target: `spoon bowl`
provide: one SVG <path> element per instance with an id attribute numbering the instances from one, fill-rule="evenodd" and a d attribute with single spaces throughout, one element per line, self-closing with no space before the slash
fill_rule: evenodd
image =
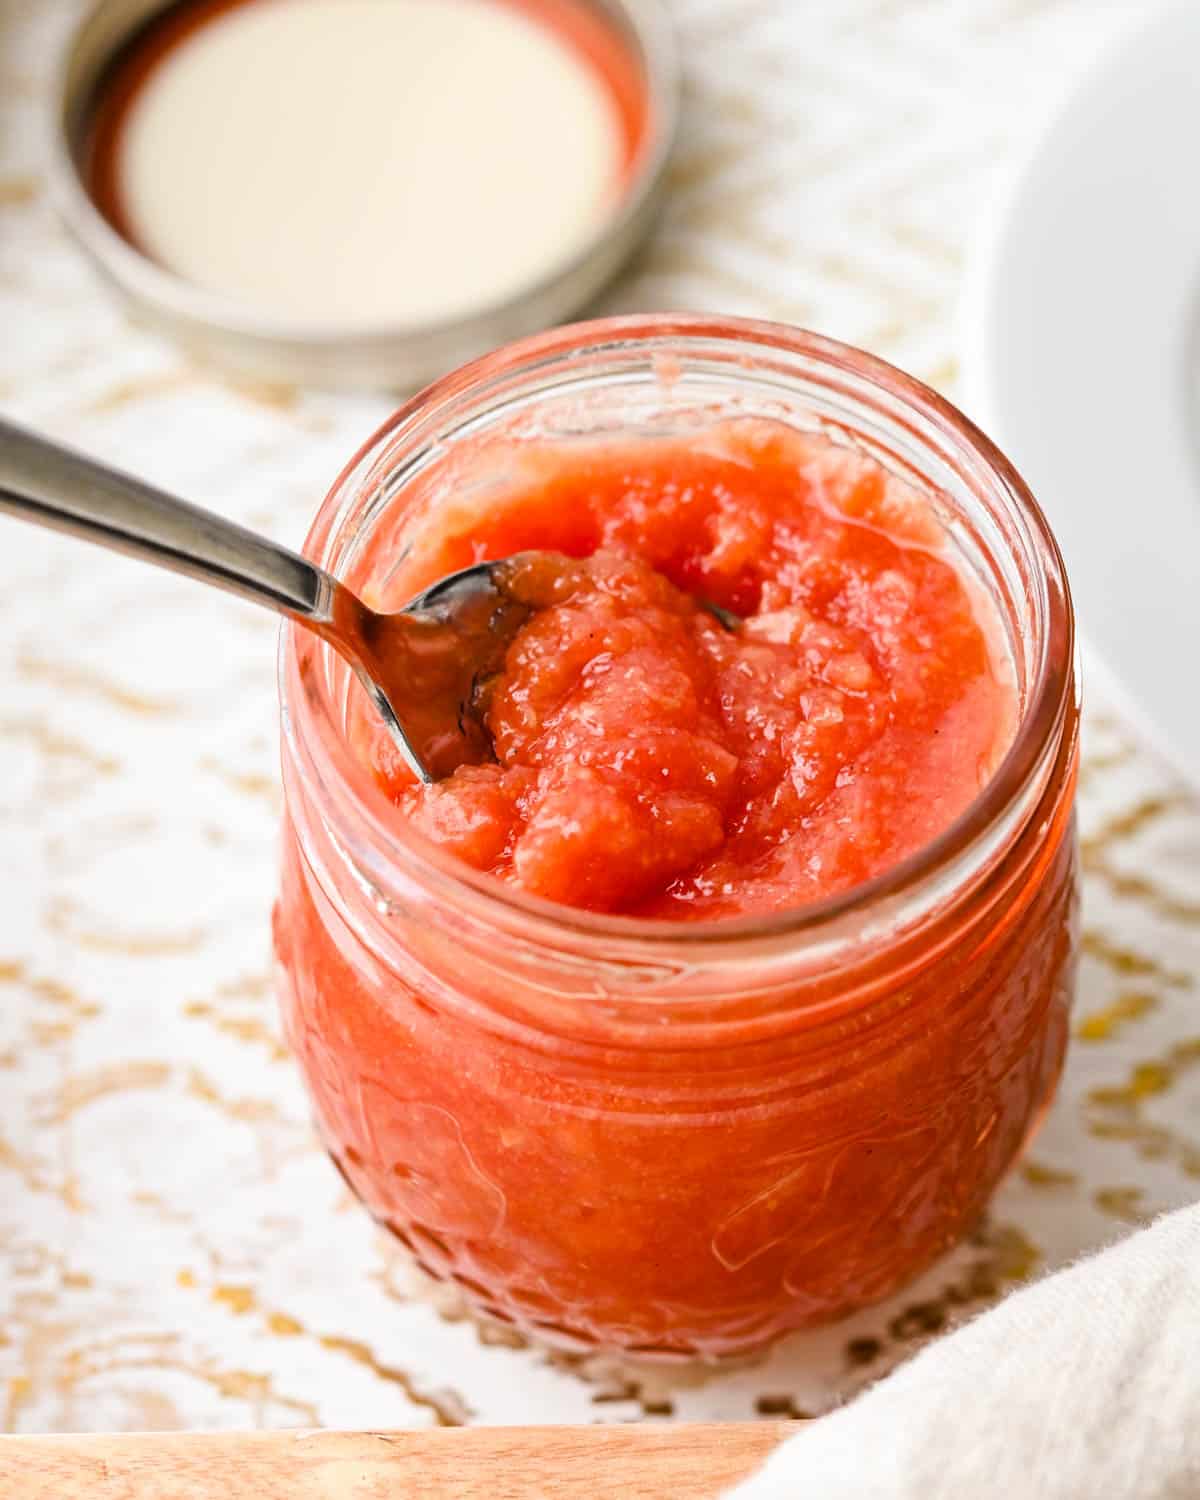
<path id="1" fill-rule="evenodd" d="M 332 625 L 319 633 L 350 662 L 361 684 L 387 724 L 415 775 L 427 782 L 441 780 L 462 765 L 483 763 L 493 758 L 492 740 L 485 721 L 490 687 L 516 634 L 538 607 L 520 586 L 543 554 L 526 553 L 496 562 L 480 563 L 443 578 L 394 613 L 374 612 L 344 586 L 337 597 Z"/>

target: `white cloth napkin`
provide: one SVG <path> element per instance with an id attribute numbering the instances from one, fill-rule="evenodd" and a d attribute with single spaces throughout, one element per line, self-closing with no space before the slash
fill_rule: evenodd
<path id="1" fill-rule="evenodd" d="M 850 1404 L 800 1431 L 727 1500 L 1049 1500 L 1196 1500 L 1200 1495 L 1200 1204 L 1168 1215 L 1116 1245 L 1012 1295 L 998 1307 L 936 1343 Z"/>

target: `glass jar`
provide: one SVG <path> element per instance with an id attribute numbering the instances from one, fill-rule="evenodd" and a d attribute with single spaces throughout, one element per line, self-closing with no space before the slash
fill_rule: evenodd
<path id="1" fill-rule="evenodd" d="M 284 1020 L 330 1152 L 356 1194 L 431 1275 L 458 1283 L 479 1313 L 558 1344 L 651 1356 L 719 1357 L 759 1347 L 785 1331 L 835 1318 L 892 1292 L 965 1234 L 1048 1105 L 1063 1061 L 1076 957 L 1077 880 L 1074 821 L 1078 715 L 1071 606 L 1058 550 L 1029 491 L 989 441 L 937 395 L 869 355 L 791 329 L 743 321 L 656 317 L 578 324 L 497 352 L 447 377 L 404 406 L 339 478 L 308 536 L 308 553 L 361 587 L 368 540 L 385 523 L 400 546 L 448 494 L 488 479 L 469 470 L 472 442 L 505 433 L 515 444 L 606 433 L 688 432 L 730 415 L 768 415 L 858 446 L 927 494 L 965 566 L 994 598 L 1007 638 L 1020 715 L 1015 741 L 991 782 L 955 825 L 902 865 L 845 895 L 782 914 L 691 925 L 597 916 L 537 901 L 457 863 L 409 829 L 347 746 L 348 673 L 321 642 L 288 626 L 280 650 L 286 819 L 276 939 Z"/>

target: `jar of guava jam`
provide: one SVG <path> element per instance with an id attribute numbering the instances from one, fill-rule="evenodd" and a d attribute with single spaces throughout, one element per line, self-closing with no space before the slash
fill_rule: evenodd
<path id="1" fill-rule="evenodd" d="M 927 845 L 859 886 L 789 910 L 691 923 L 596 913 L 553 904 L 464 865 L 401 818 L 349 742 L 353 687 L 341 662 L 306 632 L 286 627 L 280 656 L 286 812 L 275 943 L 284 1020 L 328 1150 L 356 1194 L 431 1276 L 457 1283 L 478 1313 L 556 1345 L 650 1357 L 719 1358 L 758 1348 L 788 1331 L 834 1319 L 893 1292 L 967 1232 L 1049 1105 L 1063 1061 L 1077 946 L 1077 876 L 1074 821 L 1078 712 L 1072 612 L 1060 556 L 1043 517 L 1018 475 L 982 434 L 936 394 L 869 355 L 795 330 L 758 323 L 663 316 L 579 324 L 499 351 L 445 378 L 402 407 L 341 475 L 308 536 L 308 553 L 362 588 L 394 557 L 447 506 L 509 479 L 471 457 L 498 436 L 518 455 L 545 444 L 702 433 L 726 417 L 770 418 L 864 454 L 925 496 L 961 566 L 994 603 L 1014 687 L 1015 725 L 1007 751 L 967 809 Z"/>

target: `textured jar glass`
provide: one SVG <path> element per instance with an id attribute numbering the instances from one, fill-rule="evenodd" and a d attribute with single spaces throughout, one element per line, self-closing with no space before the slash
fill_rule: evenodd
<path id="1" fill-rule="evenodd" d="M 1040 511 L 1005 459 L 960 414 L 924 387 L 861 352 L 775 325 L 667 317 L 580 324 L 501 351 L 446 378 L 400 410 L 339 479 L 308 536 L 309 553 L 361 587 L 375 528 L 436 525 L 438 496 L 490 483 L 470 466 L 473 444 L 503 434 L 515 443 L 699 430 L 726 416 L 770 416 L 859 447 L 928 495 L 964 565 L 993 597 L 1007 637 L 1020 713 L 1015 741 L 989 785 L 958 821 L 924 850 L 865 886 L 793 912 L 691 925 L 593 915 L 537 901 L 461 865 L 410 830 L 347 746 L 348 673 L 320 642 L 288 626 L 280 652 L 286 818 L 276 941 L 284 1020 L 327 1146 L 356 1194 L 433 1276 L 457 1282 L 479 1313 L 557 1343 L 645 1355 L 723 1357 L 886 1296 L 969 1230 L 1046 1107 L 1062 1066 L 1076 956 L 1077 879 L 1073 812 L 1078 722 L 1072 615 L 1060 557 Z"/>

